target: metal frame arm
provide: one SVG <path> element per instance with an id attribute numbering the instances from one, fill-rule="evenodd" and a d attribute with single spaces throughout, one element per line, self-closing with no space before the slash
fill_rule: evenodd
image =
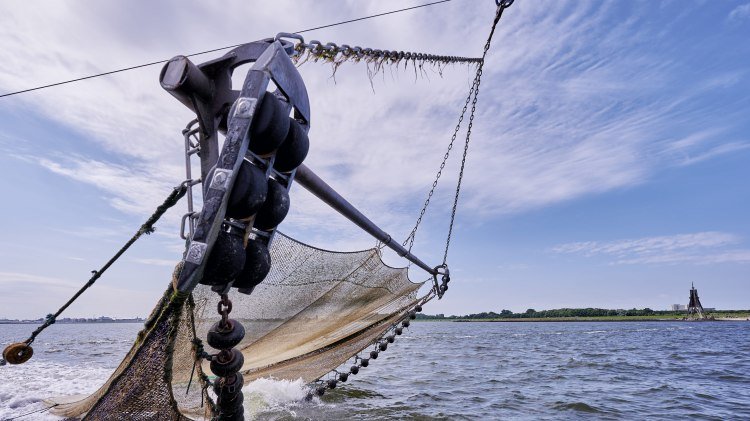
<path id="1" fill-rule="evenodd" d="M 363 214 L 318 176 L 306 165 L 302 164 L 297 170 L 295 179 L 300 185 L 365 231 L 401 256 L 423 269 L 432 275 L 438 274 L 438 270 L 429 266 L 405 248 Z"/>

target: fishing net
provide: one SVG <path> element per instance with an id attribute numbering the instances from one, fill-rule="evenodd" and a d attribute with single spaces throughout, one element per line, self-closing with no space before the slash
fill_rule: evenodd
<path id="1" fill-rule="evenodd" d="M 236 348 L 242 351 L 245 361 L 241 371 L 246 383 L 261 377 L 312 382 L 327 374 L 376 341 L 396 323 L 419 301 L 417 293 L 422 284 L 410 282 L 405 268 L 393 268 L 384 264 L 378 249 L 350 252 L 332 252 L 308 246 L 278 232 L 271 248 L 272 270 L 250 296 L 232 292 L 233 311 L 230 316 L 246 326 L 246 336 Z M 52 399 L 53 413 L 62 416 L 89 419 L 179 420 L 211 418 L 214 411 L 214 403 L 208 387 L 212 379 L 207 363 L 196 355 L 218 352 L 199 341 L 220 318 L 216 311 L 219 295 L 200 284 L 191 294 L 174 293 L 171 286 L 156 306 L 126 357 L 105 384 L 90 396 Z"/>

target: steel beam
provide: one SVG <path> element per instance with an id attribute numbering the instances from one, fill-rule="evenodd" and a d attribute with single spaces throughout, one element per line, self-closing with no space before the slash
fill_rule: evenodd
<path id="1" fill-rule="evenodd" d="M 405 248 L 358 210 L 318 176 L 306 165 L 302 164 L 296 169 L 295 181 L 324 202 L 378 240 L 401 256 L 433 275 L 437 274 L 436 269 L 431 267 L 418 258 Z"/>

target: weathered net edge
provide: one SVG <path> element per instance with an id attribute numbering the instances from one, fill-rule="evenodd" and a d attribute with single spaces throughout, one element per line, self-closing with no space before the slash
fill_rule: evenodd
<path id="1" fill-rule="evenodd" d="M 143 345 L 150 341 L 166 340 L 164 352 L 165 357 L 160 366 L 162 371 L 160 376 L 165 385 L 170 383 L 172 372 L 172 354 L 176 332 L 179 328 L 180 318 L 190 294 L 175 292 L 171 283 L 145 322 L 143 329 L 139 331 L 131 348 L 117 368 L 104 384 L 93 393 L 82 399 L 73 400 L 77 397 L 64 396 L 47 399 L 44 403 L 51 407 L 50 414 L 73 419 L 111 419 L 119 415 L 111 412 L 99 415 L 97 409 L 134 365 L 140 354 L 147 348 Z M 170 397 L 168 405 L 172 412 L 170 419 L 188 419 L 180 413 L 170 387 L 165 388 Z M 127 407 L 122 410 L 121 416 L 128 417 Z M 166 335 L 162 331 L 166 324 Z M 165 336 L 161 338 L 156 336 Z"/>

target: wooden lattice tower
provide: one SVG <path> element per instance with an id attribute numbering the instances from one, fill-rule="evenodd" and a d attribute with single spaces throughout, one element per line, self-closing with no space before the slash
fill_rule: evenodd
<path id="1" fill-rule="evenodd" d="M 694 284 L 691 284 L 690 296 L 687 310 L 689 318 L 693 318 L 704 319 L 706 316 L 703 308 L 697 293 L 697 289 L 694 288 Z"/>

